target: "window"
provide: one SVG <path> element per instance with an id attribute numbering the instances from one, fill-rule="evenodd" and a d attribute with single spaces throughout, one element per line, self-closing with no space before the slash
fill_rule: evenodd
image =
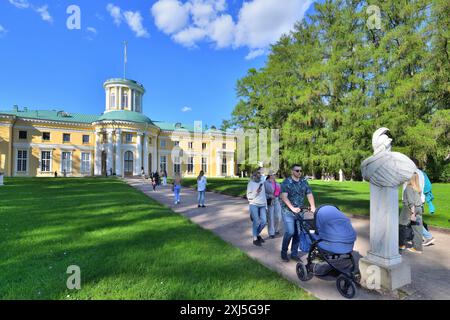
<path id="1" fill-rule="evenodd" d="M 148 143 L 151 144 L 152 144 L 152 139 L 150 136 L 148 139 Z"/>
<path id="2" fill-rule="evenodd" d="M 203 156 L 202 161 L 202 165 L 201 170 L 204 171 L 205 175 L 207 171 L 207 158 L 204 158 Z"/>
<path id="3" fill-rule="evenodd" d="M 189 148 L 192 149 L 193 149 L 193 142 L 189 142 L 188 145 Z"/>
<path id="4" fill-rule="evenodd" d="M 128 94 L 127 92 L 123 92 L 122 95 L 122 101 L 121 105 L 123 108 L 127 108 L 128 106 Z"/>
<path id="5" fill-rule="evenodd" d="M 166 148 L 166 140 L 161 140 L 160 143 L 160 147 L 162 148 Z"/>
<path id="6" fill-rule="evenodd" d="M 135 96 L 135 105 L 136 103 L 135 107 L 136 111 L 140 112 L 141 110 L 141 98 L 140 93 L 139 95 L 136 91 Z"/>
<path id="7" fill-rule="evenodd" d="M 225 157 L 223 157 L 222 162 L 222 175 L 227 175 L 227 158 Z"/>
<path id="8" fill-rule="evenodd" d="M 72 153 L 70 152 L 62 152 L 61 161 L 61 172 L 65 172 L 67 173 L 72 171 Z"/>
<path id="9" fill-rule="evenodd" d="M 51 151 L 41 151 L 41 172 L 51 172 Z"/>
<path id="10" fill-rule="evenodd" d="M 70 134 L 64 133 L 63 136 L 63 142 L 65 143 L 70 142 Z"/>
<path id="11" fill-rule="evenodd" d="M 102 143 L 107 143 L 107 134 L 106 133 L 102 133 Z"/>
<path id="12" fill-rule="evenodd" d="M 43 132 L 42 135 L 42 140 L 45 141 L 49 141 L 50 139 L 50 132 Z"/>
<path id="13" fill-rule="evenodd" d="M 18 150 L 17 155 L 17 172 L 26 172 L 27 170 L 27 157 L 28 151 L 26 150 Z"/>
<path id="14" fill-rule="evenodd" d="M 176 174 L 180 174 L 181 172 L 181 170 L 180 157 L 174 157 L 174 173 Z"/>
<path id="15" fill-rule="evenodd" d="M 224 149 L 224 151 L 227 147 L 226 143 L 223 143 L 222 145 L 222 149 Z"/>
<path id="16" fill-rule="evenodd" d="M 202 148 L 204 151 L 207 147 L 207 144 L 206 143 L 202 143 Z"/>
<path id="17" fill-rule="evenodd" d="M 179 146 L 180 142 L 178 141 L 174 141 L 174 145 L 175 147 Z"/>
<path id="18" fill-rule="evenodd" d="M 27 131 L 19 131 L 19 139 L 27 139 Z"/>
<path id="19" fill-rule="evenodd" d="M 88 135 L 83 135 L 82 140 L 83 144 L 88 144 L 90 140 L 90 136 Z"/>
<path id="20" fill-rule="evenodd" d="M 194 169 L 194 158 L 192 157 L 188 157 L 188 173 L 193 173 Z"/>
<path id="21" fill-rule="evenodd" d="M 89 173 L 90 171 L 90 153 L 81 153 L 81 172 L 84 173 Z"/>
<path id="22" fill-rule="evenodd" d="M 132 174 L 133 172 L 133 154 L 131 151 L 127 151 L 124 156 L 124 169 L 125 173 Z"/>
<path id="23" fill-rule="evenodd" d="M 167 171 L 167 157 L 165 156 L 160 156 L 160 170 L 163 171 Z"/>
<path id="24" fill-rule="evenodd" d="M 110 108 L 116 108 L 116 96 L 114 92 L 112 92 L 110 96 Z"/>
<path id="25" fill-rule="evenodd" d="M 127 143 L 131 143 L 132 141 L 132 137 L 134 136 L 130 133 L 126 133 L 125 136 L 125 142 Z"/>

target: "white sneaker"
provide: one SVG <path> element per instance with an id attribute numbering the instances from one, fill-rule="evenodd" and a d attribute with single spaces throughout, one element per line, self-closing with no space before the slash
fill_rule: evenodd
<path id="1" fill-rule="evenodd" d="M 431 239 L 425 239 L 424 243 L 423 241 L 423 246 L 428 246 L 434 243 L 436 239 L 432 237 Z"/>

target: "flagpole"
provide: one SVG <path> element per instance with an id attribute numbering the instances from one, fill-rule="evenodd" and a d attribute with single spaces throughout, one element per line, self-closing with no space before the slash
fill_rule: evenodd
<path id="1" fill-rule="evenodd" d="M 126 41 L 124 41 L 124 79 L 126 79 L 126 72 L 127 56 L 127 46 L 128 42 Z"/>

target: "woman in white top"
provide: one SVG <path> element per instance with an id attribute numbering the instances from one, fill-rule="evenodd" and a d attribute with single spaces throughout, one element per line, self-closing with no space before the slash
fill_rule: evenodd
<path id="1" fill-rule="evenodd" d="M 261 179 L 262 173 L 262 168 L 258 168 L 253 174 L 248 184 L 247 189 L 247 198 L 249 202 L 249 208 L 251 217 L 253 224 L 252 228 L 253 236 L 253 244 L 260 247 L 264 240 L 260 235 L 261 231 L 263 230 L 267 223 L 266 213 L 267 209 L 267 203 L 265 189 L 263 180 Z"/>
<path id="2" fill-rule="evenodd" d="M 198 205 L 199 209 L 201 207 L 205 208 L 205 198 L 207 181 L 206 177 L 204 175 L 204 171 L 200 171 L 200 173 L 198 177 L 197 178 L 198 199 Z"/>

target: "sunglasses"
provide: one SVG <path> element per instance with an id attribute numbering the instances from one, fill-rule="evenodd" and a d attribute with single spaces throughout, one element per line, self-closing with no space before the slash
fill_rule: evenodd
<path id="1" fill-rule="evenodd" d="M 298 170 L 292 170 L 298 173 L 302 172 L 302 170 L 300 169 Z"/>

